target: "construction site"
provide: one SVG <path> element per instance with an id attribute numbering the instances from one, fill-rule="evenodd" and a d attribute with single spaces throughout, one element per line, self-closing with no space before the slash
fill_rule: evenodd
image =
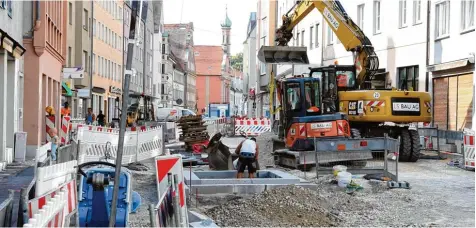
<path id="1" fill-rule="evenodd" d="M 161 121 L 141 117 L 140 113 L 151 108 L 136 103 L 128 107 L 128 95 L 124 92 L 119 126 L 98 126 L 98 121 L 62 115 L 58 124 L 53 107 L 47 106 L 45 117 L 48 142 L 36 149 L 34 161 L 10 164 L 7 176 L 0 178 L 0 185 L 5 192 L 0 205 L 0 225 L 7 227 L 393 227 L 475 227 L 475 128 L 443 129 L 434 124 L 434 99 L 429 92 L 393 88 L 377 89 L 370 86 L 379 69 L 379 59 L 370 40 L 348 15 L 339 1 L 298 1 L 282 18 L 282 23 L 276 30 L 275 46 L 261 46 L 256 57 L 261 63 L 271 65 L 311 65 L 305 46 L 289 46 L 295 26 L 314 10 L 322 14 L 347 52 L 352 53 L 354 65 L 340 65 L 337 61 L 330 66 L 309 67 L 307 73 L 281 77 L 270 74 L 269 89 L 270 117 L 223 116 L 214 118 L 178 112 L 172 109 Z M 143 1 L 133 1 L 124 89 L 128 91 L 131 78 L 132 51 L 136 45 L 135 34 L 136 19 L 142 16 Z M 231 20 L 223 24 L 231 26 Z"/>

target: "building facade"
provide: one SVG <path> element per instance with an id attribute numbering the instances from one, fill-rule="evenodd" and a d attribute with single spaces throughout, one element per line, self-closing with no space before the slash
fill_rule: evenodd
<path id="1" fill-rule="evenodd" d="M 155 107 L 162 107 L 162 101 L 161 88 L 163 75 L 162 74 L 162 68 L 163 60 L 165 52 L 164 51 L 162 39 L 163 39 L 164 24 L 163 1 L 153 1 L 153 13 L 154 11 L 153 20 L 154 25 L 153 38 L 153 65 L 152 63 L 153 70 L 152 75 L 153 73 L 152 82 L 152 92 L 153 102 Z"/>
<path id="2" fill-rule="evenodd" d="M 24 57 L 25 65 L 29 65 L 24 70 L 24 88 L 29 88 L 24 90 L 24 131 L 28 132 L 27 143 L 27 155 L 34 156 L 36 150 L 41 144 L 46 142 L 45 107 L 50 106 L 54 107 L 56 113 L 60 113 L 62 70 L 66 57 L 67 17 L 68 1 L 62 1 L 56 2 L 48 1 L 38 1 L 34 2 L 23 2 L 23 12 L 16 11 L 23 19 L 23 41 L 26 52 Z M 55 122 L 59 127 L 59 115 L 57 115 Z"/>
<path id="3" fill-rule="evenodd" d="M 168 35 L 168 46 L 177 59 L 184 64 L 185 79 L 184 84 L 184 107 L 194 110 L 196 105 L 195 98 L 191 100 L 188 98 L 192 97 L 196 97 L 195 88 L 192 84 L 194 77 L 196 81 L 196 76 L 195 57 L 193 54 L 194 47 L 193 38 L 194 27 L 192 22 L 185 24 L 165 24 L 164 26 L 166 31 Z"/>
<path id="4" fill-rule="evenodd" d="M 248 21 L 247 34 L 246 38 L 243 44 L 243 76 L 244 78 L 243 91 L 245 99 L 245 114 L 249 117 L 256 117 L 255 113 L 256 107 L 256 98 L 254 94 L 259 83 L 257 75 L 256 66 L 257 61 L 256 38 L 256 27 L 257 23 L 256 12 L 252 12 Z M 255 103 L 255 106 L 252 104 Z"/>
<path id="5" fill-rule="evenodd" d="M 474 114 L 475 106 L 475 85 L 476 81 L 475 66 L 475 59 L 476 47 L 474 43 L 476 36 L 474 20 L 475 19 L 474 10 L 474 0 L 469 0 L 465 1 L 445 1 L 431 2 L 431 8 L 429 34 L 429 65 L 427 69 L 430 75 L 429 85 L 432 91 L 434 108 L 433 110 L 434 124 L 443 129 L 460 131 L 466 129 L 476 129 L 475 123 L 476 119 Z"/>
<path id="6" fill-rule="evenodd" d="M 2 77 L 0 84 L 1 103 L 0 120 L 0 170 L 4 169 L 6 164 L 12 162 L 14 151 L 14 133 L 23 131 L 23 118 L 24 114 L 23 105 L 24 71 L 24 55 L 26 50 L 23 46 L 24 19 L 23 8 L 32 6 L 26 2 L 20 1 L 0 1 L 0 21 L 3 21 L 0 25 L 0 74 Z M 36 132 L 32 132 L 34 138 Z M 14 153 L 20 153 L 18 150 Z"/>
<path id="7" fill-rule="evenodd" d="M 198 98 L 197 101 L 197 106 L 199 113 L 207 113 L 208 109 L 208 105 L 211 103 L 224 103 L 224 99 L 222 91 L 225 90 L 223 81 L 222 80 L 222 73 L 221 66 L 223 59 L 223 50 L 221 46 L 214 46 L 196 45 L 194 48 L 194 54 L 197 67 L 197 71 L 196 88 Z"/>

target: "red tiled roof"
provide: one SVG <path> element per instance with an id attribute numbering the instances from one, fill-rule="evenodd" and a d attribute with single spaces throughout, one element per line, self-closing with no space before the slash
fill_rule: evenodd
<path id="1" fill-rule="evenodd" d="M 223 58 L 223 51 L 221 46 L 213 46 L 199 45 L 195 45 L 194 48 L 196 71 L 196 75 L 221 75 L 221 65 Z"/>

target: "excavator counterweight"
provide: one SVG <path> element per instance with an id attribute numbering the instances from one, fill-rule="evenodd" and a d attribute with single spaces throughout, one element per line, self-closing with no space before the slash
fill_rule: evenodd
<path id="1" fill-rule="evenodd" d="M 307 47 L 301 47 L 279 46 L 262 46 L 258 53 L 258 59 L 262 62 L 268 64 L 309 64 L 309 61 L 307 53 Z"/>

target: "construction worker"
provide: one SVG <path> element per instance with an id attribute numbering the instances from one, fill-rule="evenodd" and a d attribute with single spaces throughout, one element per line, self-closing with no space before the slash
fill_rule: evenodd
<path id="1" fill-rule="evenodd" d="M 69 103 L 67 102 L 66 101 L 61 109 L 61 119 L 64 116 L 70 116 L 70 114 Z"/>
<path id="2" fill-rule="evenodd" d="M 237 178 L 243 178 L 245 168 L 247 167 L 248 169 L 249 178 L 255 178 L 255 174 L 257 170 L 257 164 L 256 164 L 258 159 L 259 151 L 258 145 L 256 143 L 256 138 L 252 137 L 253 138 L 248 138 L 241 142 L 238 146 L 235 151 L 235 153 L 239 155 L 238 166 Z"/>

